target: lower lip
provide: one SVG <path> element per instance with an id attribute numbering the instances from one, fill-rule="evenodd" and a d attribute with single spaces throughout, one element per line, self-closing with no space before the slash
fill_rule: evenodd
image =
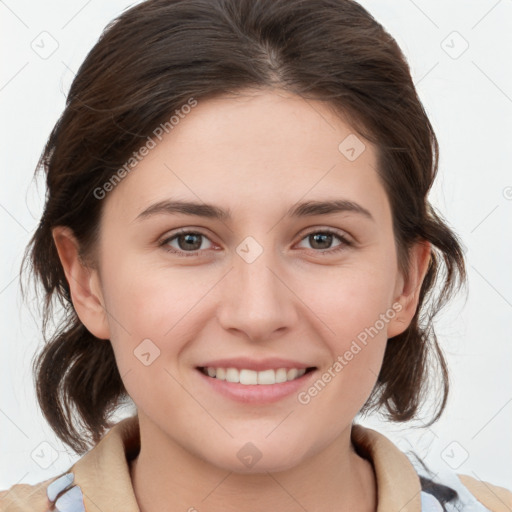
<path id="1" fill-rule="evenodd" d="M 291 381 L 280 383 L 265 385 L 246 385 L 213 378 L 206 375 L 200 370 L 196 370 L 206 383 L 219 393 L 240 403 L 263 404 L 276 402 L 290 395 L 295 394 L 308 383 L 315 374 L 316 370 L 309 371 L 300 377 Z"/>

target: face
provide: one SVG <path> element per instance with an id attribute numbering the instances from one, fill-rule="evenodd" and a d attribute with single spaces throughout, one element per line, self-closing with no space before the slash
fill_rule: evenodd
<path id="1" fill-rule="evenodd" d="M 321 102 L 304 100 L 284 92 L 259 92 L 198 102 L 105 198 L 97 252 L 98 270 L 94 272 L 91 288 L 107 315 L 101 320 L 77 305 L 81 319 L 94 334 L 110 340 L 124 384 L 142 416 L 176 445 L 204 460 L 233 471 L 285 470 L 324 450 L 346 430 L 371 393 L 379 373 L 387 340 L 405 329 L 409 314 L 404 301 L 405 284 L 399 273 L 389 201 L 377 174 L 376 150 Z M 252 370 L 264 368 L 314 368 L 293 381 L 250 385 L 228 381 L 239 378 L 238 372 L 227 371 L 227 381 L 205 375 L 198 367 L 235 367 Z M 252 468 L 242 466 L 240 455 L 252 442 L 262 459 Z M 244 372 L 242 378 L 262 380 L 273 372 Z M 339 208 L 318 207 L 318 203 L 335 201 Z M 199 207 L 178 207 L 175 202 L 197 203 Z M 296 373 L 277 371 L 278 380 Z"/>

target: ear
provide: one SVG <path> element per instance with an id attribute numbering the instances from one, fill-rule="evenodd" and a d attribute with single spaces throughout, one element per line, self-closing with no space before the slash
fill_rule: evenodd
<path id="1" fill-rule="evenodd" d="M 393 302 L 393 309 L 398 312 L 395 317 L 388 323 L 388 338 L 391 338 L 403 332 L 407 329 L 415 314 L 417 309 L 421 287 L 429 266 L 431 255 L 431 242 L 423 241 L 415 244 L 410 250 L 409 278 L 406 281 L 400 272 L 395 291 L 395 298 Z"/>
<path id="2" fill-rule="evenodd" d="M 107 314 L 101 289 L 98 271 L 87 266 L 79 256 L 79 245 L 71 229 L 67 227 L 59 226 L 52 229 L 52 234 L 63 269 L 68 283 L 74 308 L 80 320 L 93 335 L 101 339 L 110 339 L 110 334 L 107 318 Z"/>

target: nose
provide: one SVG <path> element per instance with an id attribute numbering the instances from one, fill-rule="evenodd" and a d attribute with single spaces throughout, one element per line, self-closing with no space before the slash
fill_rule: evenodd
<path id="1" fill-rule="evenodd" d="M 222 288 L 220 302 L 217 309 L 218 320 L 223 328 L 228 331 L 242 333 L 252 341 L 262 341 L 272 338 L 278 330 L 281 335 L 297 323 L 298 319 L 297 304 L 300 302 L 294 293 L 292 280 L 277 257 L 273 255 L 271 250 L 265 250 L 253 261 L 244 258 L 235 252 L 233 256 L 233 268 L 226 277 Z"/>

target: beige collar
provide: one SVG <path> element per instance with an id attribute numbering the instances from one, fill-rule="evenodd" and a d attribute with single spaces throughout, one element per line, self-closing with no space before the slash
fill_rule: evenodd
<path id="1" fill-rule="evenodd" d="M 87 512 L 140 512 L 136 500 L 131 482 L 129 460 L 137 455 L 140 445 L 140 438 L 138 416 L 132 416 L 117 423 L 102 439 L 97 445 L 74 464 L 70 469 L 75 475 L 74 484 L 79 485 L 82 491 Z M 372 462 L 376 476 L 378 503 L 377 512 L 421 512 L 421 487 L 419 478 L 409 459 L 388 439 L 378 432 L 354 423 L 352 430 L 352 440 L 359 453 Z"/>
<path id="2" fill-rule="evenodd" d="M 372 462 L 377 482 L 377 512 L 421 512 L 421 484 L 418 474 L 405 454 L 401 451 L 384 435 L 372 429 L 364 427 L 359 424 L 353 424 L 351 438 L 359 453 Z"/>

